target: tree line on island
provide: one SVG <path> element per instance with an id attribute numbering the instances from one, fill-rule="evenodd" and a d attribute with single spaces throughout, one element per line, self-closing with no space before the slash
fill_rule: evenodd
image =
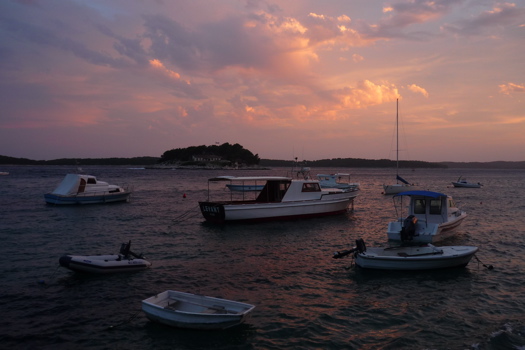
<path id="1" fill-rule="evenodd" d="M 254 154 L 237 143 L 232 145 L 228 143 L 224 143 L 221 145 L 217 145 L 205 146 L 205 145 L 174 149 L 164 152 L 158 163 L 169 165 L 169 164 L 186 165 L 204 165 L 212 163 L 217 165 L 230 166 L 250 166 L 259 165 L 260 161 L 258 154 Z"/>
<path id="2" fill-rule="evenodd" d="M 122 158 L 64 158 L 52 160 L 33 160 L 25 158 L 18 158 L 0 155 L 0 164 L 5 165 L 68 165 L 72 166 L 93 165 L 142 166 L 148 167 L 173 166 L 206 167 L 211 165 L 215 167 L 296 167 L 301 166 L 335 168 L 356 168 L 360 167 L 371 168 L 389 168 L 396 167 L 396 161 L 384 159 L 337 158 L 308 161 L 265 159 L 261 159 L 258 154 L 254 154 L 237 143 L 235 144 L 223 143 L 222 145 L 200 146 L 173 149 L 166 151 L 159 157 L 146 156 L 142 157 Z M 497 169 L 525 169 L 525 161 L 517 162 L 498 161 L 488 162 L 440 162 L 408 161 L 399 161 L 399 167 L 404 168 L 474 168 Z"/>

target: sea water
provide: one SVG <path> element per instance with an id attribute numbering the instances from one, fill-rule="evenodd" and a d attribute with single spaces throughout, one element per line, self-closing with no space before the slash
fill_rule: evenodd
<path id="1" fill-rule="evenodd" d="M 525 170 L 447 169 L 418 169 L 404 173 L 403 177 L 428 189 L 452 195 L 468 215 L 455 236 L 440 245 L 476 245 L 480 250 L 466 268 L 437 271 L 403 272 L 368 271 L 351 266 L 352 259 L 332 260 L 333 251 L 351 248 L 357 238 L 363 238 L 368 246 L 387 246 L 386 231 L 388 222 L 396 218 L 392 197 L 382 195 L 382 184 L 395 181 L 392 169 L 312 169 L 311 173 L 351 172 L 353 182 L 361 183 L 361 191 L 354 204 L 354 210 L 343 215 L 281 222 L 217 225 L 206 223 L 199 212 L 198 201 L 207 199 L 207 178 L 223 175 L 286 175 L 288 169 L 280 168 L 261 171 L 223 170 L 160 170 L 95 166 L 83 167 L 85 172 L 113 184 L 127 183 L 135 186 L 131 201 L 106 205 L 58 206 L 45 204 L 43 194 L 53 190 L 67 173 L 76 172 L 75 168 L 63 166 L 2 166 L 10 175 L 0 176 L 1 311 L 0 344 L 5 349 L 488 349 L 523 349 L 525 345 L 524 249 L 525 245 Z M 149 321 L 141 310 L 141 300 L 168 289 L 219 297 L 257 305 L 250 318 L 244 325 L 224 331 L 196 331 L 176 329 Z M 117 253 L 121 244 L 130 240 L 132 251 L 144 254 L 153 264 L 151 269 L 135 273 L 107 275 L 84 275 L 59 267 L 58 259 L 63 254 L 88 255 Z M 452 188 L 451 183 L 461 175 L 471 181 L 485 184 L 481 189 Z"/>

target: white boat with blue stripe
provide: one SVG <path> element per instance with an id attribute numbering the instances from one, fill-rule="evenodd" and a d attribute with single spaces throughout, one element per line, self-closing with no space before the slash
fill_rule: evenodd
<path id="1" fill-rule="evenodd" d="M 67 174 L 63 180 L 53 192 L 44 195 L 46 203 L 51 204 L 63 205 L 80 204 L 91 204 L 108 203 L 124 201 L 129 201 L 132 190 L 130 186 L 121 186 L 108 184 L 107 182 L 97 180 L 95 176 L 91 175 L 73 174 Z"/>

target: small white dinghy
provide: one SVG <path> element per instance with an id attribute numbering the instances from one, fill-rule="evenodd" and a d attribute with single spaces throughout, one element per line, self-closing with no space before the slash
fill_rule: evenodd
<path id="1" fill-rule="evenodd" d="M 59 262 L 60 266 L 79 272 L 96 273 L 106 273 L 129 272 L 140 271 L 148 268 L 151 266 L 151 262 L 146 261 L 142 255 L 133 253 L 130 249 L 131 241 L 127 243 L 122 243 L 119 254 L 113 255 L 95 255 L 91 256 L 67 255 L 60 257 Z"/>
<path id="2" fill-rule="evenodd" d="M 456 182 L 452 182 L 452 183 L 454 187 L 467 188 L 481 188 L 483 185 L 480 183 L 473 183 L 466 181 L 468 180 L 464 178 L 463 179 L 461 175 Z"/>
<path id="3" fill-rule="evenodd" d="M 223 299 L 200 295 L 193 294 L 170 290 L 163 292 L 142 301 L 142 308 L 149 320 L 176 327 L 191 329 L 204 329 L 208 330 L 223 329 L 229 328 L 240 324 L 245 321 L 249 314 L 255 307 L 249 304 Z"/>
<path id="4" fill-rule="evenodd" d="M 346 251 L 334 253 L 333 258 L 341 258 L 353 253 L 353 257 L 357 266 L 368 269 L 397 270 L 427 270 L 457 267 L 462 267 L 466 266 L 477 251 L 479 247 L 469 246 L 447 246 L 437 247 L 431 244 L 416 246 L 404 246 L 384 248 L 375 247 L 367 248 L 363 240 L 358 239 L 354 248 Z"/>

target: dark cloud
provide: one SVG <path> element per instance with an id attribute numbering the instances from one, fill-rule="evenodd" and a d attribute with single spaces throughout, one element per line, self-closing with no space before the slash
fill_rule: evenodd
<path id="1" fill-rule="evenodd" d="M 245 18 L 234 17 L 205 24 L 195 31 L 191 31 L 175 21 L 161 15 L 144 16 L 144 25 L 146 29 L 144 37 L 151 40 L 150 55 L 157 58 L 169 60 L 171 64 L 191 71 L 202 70 L 216 70 L 235 65 L 246 67 L 259 67 L 264 65 L 267 57 L 273 53 L 274 49 L 272 39 L 256 27 L 245 27 Z M 262 17 L 253 16 L 249 19 L 264 26 Z"/>
<path id="2" fill-rule="evenodd" d="M 525 8 L 521 8 L 517 7 L 513 4 L 507 3 L 497 5 L 493 10 L 485 11 L 475 17 L 445 24 L 441 27 L 443 31 L 457 35 L 471 36 L 476 35 L 482 35 L 486 34 L 488 30 L 492 30 L 498 26 L 507 26 L 515 24 L 523 24 L 525 21 Z"/>
<path id="3" fill-rule="evenodd" d="M 417 31 L 406 31 L 406 28 L 415 24 L 423 23 L 445 15 L 451 11 L 453 7 L 464 2 L 466 0 L 438 0 L 434 1 L 422 0 L 415 0 L 408 2 L 398 2 L 391 5 L 389 11 L 387 11 L 388 17 L 383 19 L 376 25 L 370 25 L 362 21 L 358 21 L 358 27 L 362 34 L 369 38 L 383 38 L 387 39 L 391 38 L 402 37 L 409 39 L 423 39 L 433 35 L 429 32 Z"/>
<path id="4" fill-rule="evenodd" d="M 157 59 L 168 60 L 179 67 L 190 69 L 195 69 L 199 66 L 200 50 L 198 42 L 194 34 L 175 21 L 163 15 L 143 15 L 145 31 L 143 35 L 144 38 L 151 40 L 150 51 L 150 55 Z"/>
<path id="5" fill-rule="evenodd" d="M 0 26 L 5 32 L 3 36 L 7 36 L 12 40 L 29 45 L 38 45 L 44 48 L 59 49 L 73 54 L 79 58 L 96 65 L 113 67 L 115 68 L 128 66 L 131 62 L 121 57 L 113 57 L 106 53 L 90 48 L 80 37 L 80 31 L 69 23 L 51 16 L 49 21 L 42 20 L 48 15 L 41 7 L 32 6 L 36 13 L 31 13 L 25 16 L 18 11 L 18 16 L 10 16 L 10 11 L 5 11 L 0 14 Z M 31 19 L 36 16 L 40 20 L 32 22 Z"/>

